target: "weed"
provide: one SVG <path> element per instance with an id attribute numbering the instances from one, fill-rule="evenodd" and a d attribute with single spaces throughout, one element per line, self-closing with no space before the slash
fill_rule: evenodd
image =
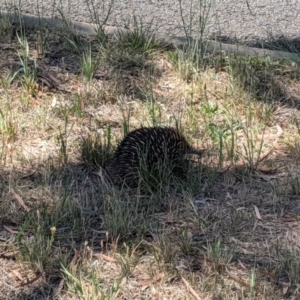
<path id="1" fill-rule="evenodd" d="M 251 273 L 250 286 L 251 299 L 255 299 L 255 292 L 256 282 L 255 269 L 251 269 Z"/>
<path id="2" fill-rule="evenodd" d="M 260 157 L 264 143 L 264 137 L 262 137 L 259 145 L 254 144 L 254 139 L 255 139 L 253 131 L 249 130 L 247 125 L 245 129 L 246 140 L 246 144 L 243 144 L 245 154 L 245 158 L 248 163 L 249 168 L 252 170 L 256 170 L 260 161 Z"/>
<path id="3" fill-rule="evenodd" d="M 68 160 L 68 133 L 68 116 L 66 113 L 65 117 L 64 128 L 63 132 L 60 127 L 59 129 L 59 133 L 57 136 L 57 141 L 59 144 L 59 155 L 60 161 L 63 165 L 67 164 Z M 72 127 L 72 126 L 71 126 L 70 131 L 71 133 Z"/>
<path id="4" fill-rule="evenodd" d="M 180 238 L 178 243 L 181 250 L 184 255 L 192 255 L 196 254 L 194 252 L 195 250 L 192 243 L 192 238 L 191 233 L 187 230 L 185 229 L 181 234 Z"/>
<path id="5" fill-rule="evenodd" d="M 147 106 L 152 123 L 152 126 L 157 126 L 161 125 L 162 119 L 161 107 L 153 100 L 155 99 L 151 99 L 151 100 L 146 102 L 146 106 Z"/>
<path id="6" fill-rule="evenodd" d="M 4 39 L 5 39 L 9 38 L 9 42 L 11 40 L 13 31 L 13 26 L 11 20 L 11 16 L 9 15 L 4 15 L 0 10 L 0 41 L 2 41 L 3 43 Z M 3 37 L 3 41 L 2 39 Z"/>
<path id="7" fill-rule="evenodd" d="M 119 30 L 117 38 L 118 42 L 117 44 L 120 48 L 127 49 L 131 53 L 140 53 L 146 55 L 150 54 L 154 51 L 156 51 L 159 49 L 163 49 L 167 47 L 167 44 L 161 40 L 156 38 L 155 34 L 155 30 L 152 30 L 152 22 L 145 26 L 141 20 L 139 22 L 136 16 L 134 16 L 133 23 L 133 30 Z"/>
<path id="8" fill-rule="evenodd" d="M 5 76 L 0 75 L 0 86 L 5 90 L 7 90 L 18 75 L 20 71 L 21 70 L 19 70 L 15 72 L 11 71 Z"/>
<path id="9" fill-rule="evenodd" d="M 67 42 L 66 44 L 71 51 L 76 54 L 81 54 L 82 50 L 86 47 L 86 41 L 84 37 L 75 33 L 73 29 L 72 23 L 68 20 L 60 9 L 57 9 L 62 19 L 64 25 L 61 29 L 60 34 L 61 39 L 63 43 Z"/>
<path id="10" fill-rule="evenodd" d="M 97 134 L 95 136 L 89 135 L 86 138 L 82 137 L 82 158 L 86 164 L 97 165 L 95 166 L 105 168 L 106 165 L 108 165 L 112 158 L 113 154 L 112 135 L 110 126 L 104 134 L 104 137 Z"/>
<path id="11" fill-rule="evenodd" d="M 46 214 L 42 211 L 36 210 L 36 212 L 28 214 L 24 222 L 21 230 L 17 236 L 17 240 L 21 253 L 22 259 L 27 261 L 31 263 L 36 269 L 40 274 L 52 267 L 57 268 L 59 264 L 59 260 L 54 260 L 51 256 L 53 249 L 55 238 L 56 230 L 56 226 L 49 227 L 44 227 L 42 223 L 50 220 L 42 220 L 42 217 Z M 65 261 L 66 257 L 63 253 L 58 253 L 60 261 Z M 28 235 L 29 231 L 33 232 L 34 235 L 31 239 Z"/>
<path id="12" fill-rule="evenodd" d="M 174 67 L 176 71 L 180 74 L 185 81 L 190 82 L 197 73 L 198 72 L 190 53 L 187 52 L 187 53 L 181 50 L 176 50 L 178 51 L 169 51 L 168 50 L 167 55 L 171 63 Z"/>
<path id="13" fill-rule="evenodd" d="M 42 58 L 44 56 L 48 49 L 50 41 L 49 42 L 50 36 L 50 32 L 46 29 L 48 28 L 41 28 L 41 29 L 38 33 L 36 45 L 37 54 L 38 58 Z"/>
<path id="14" fill-rule="evenodd" d="M 292 194 L 295 195 L 299 196 L 300 194 L 300 178 L 297 177 L 293 179 L 290 182 L 290 183 L 292 191 Z"/>
<path id="15" fill-rule="evenodd" d="M 167 267 L 167 268 L 171 266 L 174 259 L 177 253 L 177 249 L 174 248 L 170 240 L 167 236 L 163 234 L 159 234 L 156 239 L 156 241 L 152 244 L 153 246 L 152 252 L 157 263 L 159 267 L 163 270 Z"/>
<path id="16" fill-rule="evenodd" d="M 105 45 L 108 40 L 108 38 L 106 34 L 105 33 L 104 27 L 106 24 L 111 14 L 114 4 L 114 0 L 110 0 L 109 3 L 102 3 L 100 8 L 101 12 L 100 14 L 99 11 L 99 5 L 97 2 L 96 4 L 94 0 L 87 0 L 86 3 L 91 17 L 92 15 L 92 21 L 97 25 L 96 32 L 97 39 L 100 44 Z"/>
<path id="17" fill-rule="evenodd" d="M 102 49 L 102 54 L 103 60 L 108 66 L 112 67 L 116 70 L 127 70 L 135 68 L 142 68 L 146 65 L 146 61 L 145 56 L 139 53 L 130 54 L 126 49 L 118 47 L 112 45 L 109 47 L 107 46 L 106 48 Z"/>
<path id="18" fill-rule="evenodd" d="M 182 26 L 185 33 L 185 37 L 187 38 L 188 42 L 185 50 L 192 59 L 197 66 L 197 70 L 203 64 L 206 53 L 206 43 L 204 38 L 209 14 L 212 6 L 213 1 L 209 0 L 203 0 L 191 1 L 189 9 L 190 9 L 188 19 L 187 21 L 183 16 L 183 11 L 182 0 L 179 0 L 180 14 L 181 16 Z M 194 27 L 198 28 L 196 31 L 197 33 L 194 40 L 190 38 L 193 36 L 192 32 Z"/>
<path id="19" fill-rule="evenodd" d="M 94 62 L 92 58 L 91 46 L 90 44 L 86 52 L 83 53 L 83 56 L 81 61 L 81 65 L 82 73 L 87 82 L 90 82 L 94 76 L 96 71 L 97 71 L 98 66 L 96 62 Z"/>
<path id="20" fill-rule="evenodd" d="M 282 280 L 290 282 L 294 284 L 299 284 L 300 280 L 299 263 L 299 251 L 296 249 L 291 248 L 287 251 L 281 251 L 279 249 L 280 258 L 279 256 L 280 262 L 276 267 L 275 273 Z"/>
<path id="21" fill-rule="evenodd" d="M 123 248 L 124 246 L 125 253 L 124 253 L 117 255 L 117 266 L 118 264 L 121 270 L 121 278 L 128 277 L 130 276 L 137 265 L 139 261 L 139 257 L 136 251 L 138 247 L 138 246 L 129 247 L 126 243 L 123 243 Z"/>
<path id="22" fill-rule="evenodd" d="M 20 72 L 22 71 L 23 75 L 22 76 L 22 84 L 24 88 L 29 95 L 35 95 L 37 92 L 37 86 L 36 82 L 37 76 L 37 66 L 36 59 L 33 59 L 33 63 L 30 62 L 30 53 L 28 41 L 26 37 L 24 35 L 20 37 L 18 34 L 18 41 L 21 48 L 22 53 L 19 54 L 19 58 L 22 66 L 22 68 Z"/>
<path id="23" fill-rule="evenodd" d="M 61 269 L 66 279 L 68 288 L 71 292 L 80 297 L 80 299 L 88 300 L 89 299 L 110 299 L 112 300 L 117 298 L 121 291 L 121 287 L 122 281 L 121 279 L 116 280 L 109 288 L 105 288 L 98 282 L 96 274 L 94 270 L 88 274 L 79 274 L 73 275 L 72 272 L 62 265 Z"/>
<path id="24" fill-rule="evenodd" d="M 13 139 L 17 136 L 17 123 L 12 119 L 14 119 L 11 113 L 7 112 L 7 114 L 3 114 L 5 113 L 0 109 L 0 133 L 4 141 L 3 146 L 9 141 Z"/>

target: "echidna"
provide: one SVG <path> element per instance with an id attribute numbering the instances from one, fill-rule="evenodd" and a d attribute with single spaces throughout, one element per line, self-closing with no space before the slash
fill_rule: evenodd
<path id="1" fill-rule="evenodd" d="M 151 127 L 149 128 L 139 128 L 129 133 L 120 143 L 110 164 L 106 169 L 107 173 L 114 184 L 121 184 L 124 182 L 130 187 L 137 187 L 140 179 L 144 180 L 150 176 L 156 182 L 160 181 L 161 177 L 167 178 L 172 174 L 176 176 L 182 177 L 184 170 L 183 163 L 185 154 L 192 153 L 201 154 L 201 152 L 194 149 L 190 146 L 186 139 L 177 129 L 170 127 Z"/>

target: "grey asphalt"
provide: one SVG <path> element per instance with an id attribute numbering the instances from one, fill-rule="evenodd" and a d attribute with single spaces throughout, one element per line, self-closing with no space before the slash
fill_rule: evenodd
<path id="1" fill-rule="evenodd" d="M 73 21 L 92 23 L 103 22 L 110 8 L 111 3 L 113 3 L 106 25 L 126 27 L 132 25 L 136 17 L 145 24 L 150 24 L 157 29 L 160 34 L 170 36 L 181 36 L 185 34 L 184 28 L 188 30 L 190 34 L 196 36 L 199 32 L 199 11 L 205 12 L 209 10 L 205 32 L 209 36 L 220 36 L 224 39 L 255 40 L 267 40 L 272 36 L 284 35 L 290 38 L 300 37 L 300 1 L 296 0 L 185 0 L 113 0 L 69 0 L 0 0 L 0 8 L 18 7 L 22 13 L 27 13 L 47 17 L 58 16 L 61 12 Z M 184 25 L 181 16 L 184 16 L 185 23 Z"/>
<path id="2" fill-rule="evenodd" d="M 272 37 L 284 35 L 288 38 L 297 38 L 300 34 L 300 3 L 296 1 L 281 1 L 270 0 L 267 4 L 262 1 L 239 0 L 233 1 L 223 0 L 216 1 L 211 4 L 206 31 L 206 37 L 218 36 L 225 40 L 230 40 L 231 44 L 209 41 L 206 48 L 210 53 L 222 50 L 232 53 L 263 56 L 268 55 L 273 58 L 287 58 L 293 61 L 299 61 L 299 56 L 283 52 L 232 45 L 232 41 L 236 39 L 246 41 L 268 41 Z M 185 27 L 190 35 L 197 36 L 200 27 L 195 23 L 196 17 L 199 17 L 199 6 L 200 0 L 182 0 L 183 4 L 180 9 L 179 0 L 142 0 L 120 1 L 115 0 L 106 23 L 106 30 L 113 35 L 116 27 L 127 28 L 134 22 L 133 16 L 136 16 L 138 21 L 145 25 L 152 24 L 152 28 L 157 27 L 158 33 L 161 37 L 167 38 L 178 45 L 186 44 L 185 33 L 182 25 L 181 12 L 184 16 Z M 92 23 L 103 22 L 109 10 L 111 1 L 107 0 L 70 0 L 62 1 L 52 0 L 48 1 L 44 0 L 0 0 L 0 9 L 10 10 L 14 7 L 18 7 L 22 13 L 27 24 L 36 24 L 42 18 L 54 26 L 60 25 L 57 17 L 61 17 L 61 13 L 72 21 L 78 31 L 85 34 L 93 34 L 94 30 Z M 190 19 L 193 14 L 193 20 Z"/>

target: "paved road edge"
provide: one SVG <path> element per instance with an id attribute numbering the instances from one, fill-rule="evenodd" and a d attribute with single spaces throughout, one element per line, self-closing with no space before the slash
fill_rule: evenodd
<path id="1" fill-rule="evenodd" d="M 293 53 L 281 51 L 270 50 L 245 46 L 221 43 L 216 41 L 209 40 L 205 42 L 206 51 L 212 54 L 220 51 L 224 51 L 229 54 L 234 54 L 246 56 L 270 57 L 272 59 L 286 59 L 292 62 L 300 63 L 300 55 Z M 5 11 L 1 11 L 0 15 L 8 17 L 13 19 L 13 21 L 18 22 L 21 20 L 26 27 L 35 27 L 41 25 L 46 25 L 55 28 L 60 28 L 67 25 L 61 18 L 41 17 L 29 14 L 20 14 L 15 15 L 10 12 Z M 96 35 L 97 24 L 94 24 L 74 21 L 70 22 L 71 27 L 74 31 L 83 35 Z M 183 47 L 192 40 L 185 37 L 172 37 L 158 36 L 172 43 L 178 47 Z M 119 27 L 109 26 L 104 26 L 104 29 L 107 35 L 112 36 L 119 32 L 121 30 L 127 30 Z"/>

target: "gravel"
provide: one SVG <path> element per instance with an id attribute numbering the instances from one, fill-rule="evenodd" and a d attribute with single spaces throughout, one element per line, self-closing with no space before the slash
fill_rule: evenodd
<path id="1" fill-rule="evenodd" d="M 206 36 L 211 37 L 217 37 L 221 40 L 226 41 L 239 40 L 248 43 L 253 43 L 270 40 L 270 36 L 276 37 L 280 36 L 284 36 L 289 39 L 299 38 L 300 24 L 300 1 L 292 0 L 294 1 L 271 0 L 267 1 L 255 0 L 182 0 L 183 9 L 180 10 L 180 0 L 115 0 L 109 17 L 107 21 L 106 25 L 126 27 L 131 27 L 134 21 L 134 16 L 144 24 L 152 24 L 152 28 L 157 28 L 159 34 L 165 36 L 184 36 L 185 32 L 182 25 L 181 11 L 188 24 L 192 13 L 194 21 L 189 34 L 196 37 L 199 32 L 199 27 L 195 21 L 199 16 L 199 3 L 211 3 L 210 10 L 205 32 Z M 21 4 L 21 9 L 22 13 L 38 14 L 42 16 L 59 16 L 59 9 L 72 20 L 86 22 L 96 22 L 95 14 L 90 11 L 95 11 L 98 17 L 102 22 L 104 20 L 111 2 L 110 0 L 20 0 Z M 15 3 L 19 3 L 19 0 L 1 0 L 0 8 L 4 9 L 10 7 Z M 94 6 L 94 10 L 92 8 L 92 3 Z"/>

